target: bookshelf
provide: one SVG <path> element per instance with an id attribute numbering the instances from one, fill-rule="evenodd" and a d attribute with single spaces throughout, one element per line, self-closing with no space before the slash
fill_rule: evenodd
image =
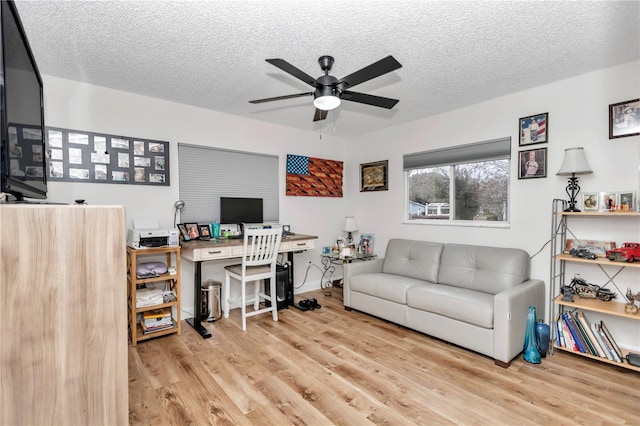
<path id="1" fill-rule="evenodd" d="M 180 317 L 181 313 L 180 302 L 180 246 L 166 246 L 162 247 L 138 249 L 127 247 L 127 285 L 128 305 L 129 333 L 132 346 L 136 346 L 137 342 L 174 333 L 181 335 L 181 322 Z M 147 283 L 159 283 L 168 281 L 168 289 L 172 291 L 177 298 L 173 301 L 149 306 L 137 307 L 137 290 Z M 151 332 L 145 334 L 137 319 L 138 315 L 157 309 L 170 309 L 174 326 L 166 329 Z M 136 277 L 136 266 L 141 258 L 149 258 L 153 256 L 162 256 L 166 255 L 166 266 L 175 268 L 175 274 L 166 273 L 155 277 L 141 278 Z"/>
<path id="2" fill-rule="evenodd" d="M 550 300 L 549 305 L 550 321 L 553 321 L 566 310 L 581 310 L 585 312 L 593 312 L 621 318 L 631 321 L 640 321 L 640 313 L 632 314 L 623 311 L 626 300 L 614 281 L 620 271 L 627 268 L 640 271 L 640 261 L 630 263 L 611 261 L 605 258 L 589 259 L 574 257 L 563 252 L 567 239 L 568 221 L 577 218 L 593 218 L 597 220 L 616 220 L 629 221 L 629 224 L 636 225 L 640 222 L 640 212 L 564 212 L 567 203 L 562 200 L 553 200 L 551 247 L 551 257 Z M 618 297 L 625 302 L 610 301 L 606 302 L 596 299 L 581 298 L 576 295 L 573 302 L 563 301 L 560 292 L 561 287 L 568 284 L 571 279 L 565 276 L 566 263 L 587 264 L 596 265 L 609 278 L 609 282 L 618 290 Z M 559 345 L 556 330 L 552 326 L 551 341 L 551 348 L 557 349 L 602 362 L 639 372 L 640 368 L 629 364 L 625 359 L 622 363 L 604 358 L 579 352 Z M 607 271 L 613 269 L 617 270 L 616 274 L 610 275 Z M 624 357 L 629 352 L 621 347 Z M 630 235 L 628 241 L 635 241 L 634 236 Z"/>

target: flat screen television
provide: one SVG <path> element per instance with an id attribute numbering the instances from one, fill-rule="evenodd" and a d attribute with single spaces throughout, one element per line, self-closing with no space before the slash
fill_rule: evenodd
<path id="1" fill-rule="evenodd" d="M 47 187 L 43 95 L 43 83 L 17 10 L 13 1 L 1 1 L 0 10 L 1 15 L 0 71 L 0 191 L 14 196 L 18 202 L 26 198 L 47 199 Z"/>
<path id="2" fill-rule="evenodd" d="M 220 223 L 225 224 L 261 223 L 263 222 L 263 199 L 258 198 L 220 197 Z"/>

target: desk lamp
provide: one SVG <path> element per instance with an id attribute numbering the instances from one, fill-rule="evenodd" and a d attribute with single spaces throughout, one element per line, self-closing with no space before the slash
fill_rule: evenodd
<path id="1" fill-rule="evenodd" d="M 185 202 L 181 200 L 179 200 L 174 203 L 175 212 L 174 215 L 174 229 L 176 226 L 177 214 L 179 210 L 180 210 L 185 206 Z"/>
<path id="2" fill-rule="evenodd" d="M 358 228 L 355 217 L 351 216 L 347 216 L 346 219 L 346 223 L 344 229 L 344 231 L 348 233 L 347 240 L 347 242 L 350 246 L 353 242 L 353 237 L 352 233 L 358 231 Z"/>
<path id="3" fill-rule="evenodd" d="M 578 184 L 578 178 L 576 175 L 593 173 L 588 164 L 585 156 L 584 149 L 576 147 L 565 149 L 565 156 L 561 168 L 556 174 L 560 176 L 569 176 L 566 191 L 570 198 L 568 208 L 563 211 L 568 212 L 580 212 L 580 210 L 576 208 L 576 197 L 580 190 L 580 186 Z"/>

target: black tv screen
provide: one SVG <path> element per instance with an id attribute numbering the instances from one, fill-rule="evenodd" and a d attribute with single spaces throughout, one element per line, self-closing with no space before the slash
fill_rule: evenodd
<path id="1" fill-rule="evenodd" d="M 259 223 L 263 223 L 263 199 L 258 198 L 220 197 L 220 223 L 225 224 Z"/>
<path id="2" fill-rule="evenodd" d="M 25 197 L 45 200 L 47 194 L 46 159 L 44 136 L 43 91 L 42 80 L 15 5 L 12 1 L 2 1 L 0 8 L 1 17 L 0 72 L 0 138 L 0 191 L 14 195 L 19 201 Z"/>

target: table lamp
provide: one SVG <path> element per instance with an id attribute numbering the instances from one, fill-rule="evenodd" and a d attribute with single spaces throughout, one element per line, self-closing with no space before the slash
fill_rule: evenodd
<path id="1" fill-rule="evenodd" d="M 177 215 L 178 211 L 182 209 L 185 205 L 185 202 L 181 200 L 179 200 L 174 203 L 175 212 L 174 213 L 174 228 L 176 227 L 176 223 Z"/>
<path id="2" fill-rule="evenodd" d="M 588 164 L 585 156 L 584 149 L 580 147 L 565 149 L 565 153 L 561 169 L 555 174 L 561 176 L 569 176 L 566 191 L 570 198 L 568 208 L 563 211 L 568 212 L 580 212 L 580 210 L 576 208 L 576 197 L 580 190 L 580 186 L 578 184 L 578 178 L 576 175 L 593 173 Z"/>
<path id="3" fill-rule="evenodd" d="M 358 231 L 358 228 L 355 217 L 351 216 L 347 216 L 346 219 L 345 228 L 344 226 L 344 231 L 348 233 L 347 238 L 347 242 L 350 246 L 353 242 L 353 237 L 352 233 Z"/>

